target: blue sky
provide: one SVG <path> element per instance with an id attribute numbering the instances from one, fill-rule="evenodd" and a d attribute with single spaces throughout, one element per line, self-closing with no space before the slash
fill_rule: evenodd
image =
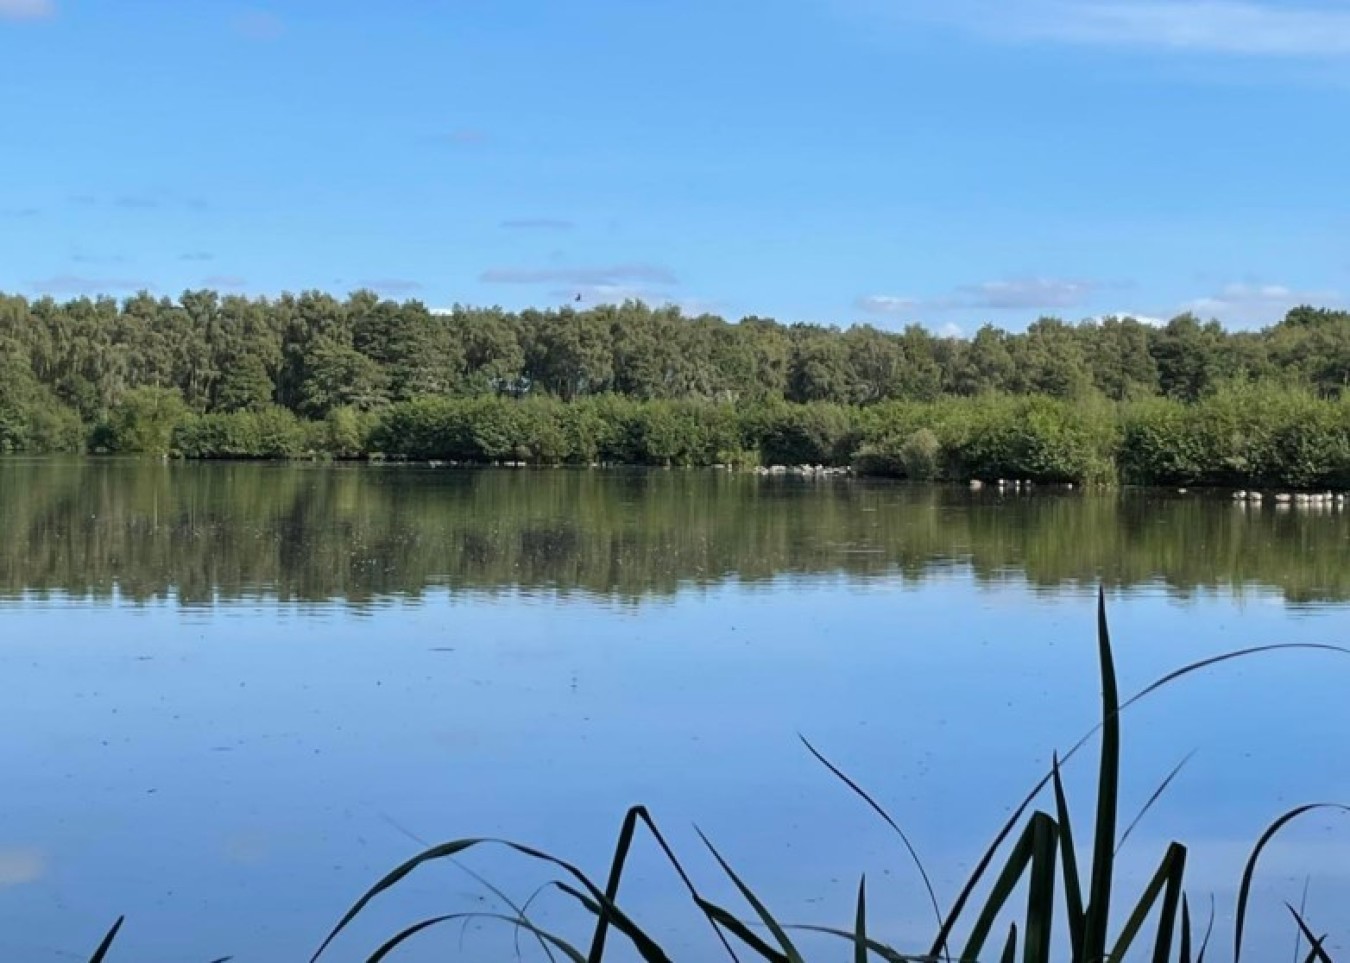
<path id="1" fill-rule="evenodd" d="M 986 320 L 1017 329 L 1044 312 L 1075 319 L 1120 311 L 1162 318 L 1189 308 L 1238 328 L 1274 322 L 1292 303 L 1344 304 L 1350 284 L 1350 3 L 1237 0 L 406 0 L 379 4 L 354 0 L 0 0 L 0 290 L 60 296 L 209 287 L 258 294 L 365 286 L 432 304 L 556 305 L 580 292 L 591 302 L 634 296 L 727 314 L 970 331 Z"/>

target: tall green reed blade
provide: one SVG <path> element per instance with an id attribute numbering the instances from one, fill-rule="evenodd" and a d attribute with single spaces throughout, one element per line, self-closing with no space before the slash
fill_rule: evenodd
<path id="1" fill-rule="evenodd" d="M 869 936 L 864 939 L 866 949 L 887 963 L 937 963 L 937 958 L 926 955 L 920 956 L 903 953 L 890 946 L 883 944 Z M 784 927 L 788 930 L 832 936 L 849 942 L 856 946 L 859 940 L 856 931 L 827 926 L 807 924 L 793 924 Z"/>
<path id="2" fill-rule="evenodd" d="M 1217 915 L 1215 900 L 1211 893 L 1210 900 L 1210 910 L 1205 932 L 1202 938 L 1197 954 L 1195 963 L 1203 963 L 1213 934 Z"/>
<path id="3" fill-rule="evenodd" d="M 1313 933 L 1302 914 L 1291 905 L 1286 903 L 1287 907 L 1292 915 L 1300 931 L 1310 944 L 1310 951 L 1306 959 L 1311 963 L 1333 963 L 1331 957 L 1324 951 L 1323 944 L 1326 938 L 1325 934 L 1319 937 Z"/>
<path id="4" fill-rule="evenodd" d="M 1100 961 L 1105 953 L 1113 878 L 1119 784 L 1119 763 L 1120 743 L 1119 698 L 1106 614 L 1104 588 L 1098 588 L 1098 647 L 1102 692 L 1102 736 L 1092 868 L 1084 930 L 1084 950 L 1087 961 Z"/>
<path id="5" fill-rule="evenodd" d="M 621 880 L 636 829 L 637 821 L 634 813 L 631 808 L 622 823 L 605 890 L 605 896 L 611 901 L 616 901 Z M 609 920 L 606 914 L 597 914 L 596 926 L 593 935 L 588 959 L 598 961 L 603 958 L 609 927 Z"/>
<path id="6" fill-rule="evenodd" d="M 1001 963 L 1016 963 L 1016 949 L 1018 932 L 1015 920 L 1010 926 L 1009 934 L 1000 959 Z"/>
<path id="7" fill-rule="evenodd" d="M 1290 823 L 1307 814 L 1319 811 L 1335 811 L 1350 814 L 1350 806 L 1334 803 L 1313 803 L 1296 807 L 1276 819 L 1263 833 L 1256 844 L 1244 867 L 1238 897 L 1235 918 L 1234 963 L 1240 963 L 1252 884 L 1259 859 L 1268 844 Z"/>
<path id="8" fill-rule="evenodd" d="M 864 874 L 860 879 L 855 917 L 855 936 L 854 963 L 867 963 L 868 959 L 867 945 L 866 900 L 866 878 Z"/>
<path id="9" fill-rule="evenodd" d="M 690 897 L 705 915 L 713 931 L 733 963 L 738 963 L 738 959 L 718 922 L 709 915 L 709 908 L 719 908 L 702 897 L 697 890 L 690 877 L 645 806 L 632 806 L 625 817 L 624 828 L 620 835 L 621 843 L 626 833 L 631 838 L 632 830 L 625 828 L 631 825 L 635 828 L 638 822 L 645 826 L 678 876 Z M 626 860 L 627 847 L 621 847 Z M 616 863 L 619 855 L 616 851 Z M 617 894 L 617 883 L 614 892 Z"/>
<path id="10" fill-rule="evenodd" d="M 915 847 L 909 837 L 883 807 L 857 783 L 821 753 L 806 737 L 799 734 L 799 738 L 811 754 L 851 791 L 860 798 L 897 834 L 908 853 L 920 876 L 937 922 L 941 926 L 942 916 L 935 890 L 930 877 Z"/>
<path id="11" fill-rule="evenodd" d="M 409 926 L 387 940 L 367 959 L 366 963 L 381 963 L 393 952 L 415 936 L 442 923 L 464 920 L 485 919 L 511 923 L 518 929 L 523 928 L 530 932 L 543 942 L 545 946 L 551 945 L 560 951 L 573 963 L 587 963 L 586 958 L 574 947 L 555 935 L 545 931 L 519 916 L 480 911 L 476 912 L 448 914 L 429 918 Z"/>
<path id="12" fill-rule="evenodd" d="M 772 915 L 767 908 L 748 886 L 744 883 L 701 830 L 696 830 L 706 846 L 737 889 L 755 911 L 764 925 L 778 942 L 783 954 L 790 963 L 804 963 L 803 959 L 783 927 Z"/>
<path id="13" fill-rule="evenodd" d="M 1056 849 L 1058 840 L 1058 826 L 1051 818 L 1033 819 L 1031 868 L 1025 924 L 1024 963 L 1050 963 L 1052 926 L 1055 913 L 1055 892 Z"/>
<path id="14" fill-rule="evenodd" d="M 1059 829 L 1060 855 L 1065 887 L 1065 903 L 1073 961 L 1083 960 L 1084 920 L 1085 916 L 1080 878 L 1068 805 L 1060 773 L 1058 754 L 1052 756 L 1052 778 Z"/>
<path id="15" fill-rule="evenodd" d="M 386 892 L 421 866 L 431 862 L 451 858 L 477 845 L 498 845 L 525 856 L 559 868 L 581 884 L 602 914 L 608 916 L 615 928 L 625 935 L 646 963 L 671 963 L 664 950 L 599 889 L 582 871 L 572 864 L 531 847 L 505 840 L 486 838 L 471 838 L 454 841 L 433 847 L 411 858 L 389 873 L 366 892 L 344 915 L 311 958 L 311 963 L 315 963 L 343 930 L 379 895 Z"/>
<path id="16" fill-rule="evenodd" d="M 1192 924 L 1188 900 L 1184 892 L 1182 896 L 1180 942 L 1178 958 L 1179 963 L 1193 963 Z"/>
<path id="17" fill-rule="evenodd" d="M 1033 857 L 1038 826 L 1042 822 L 1054 823 L 1047 814 L 1036 812 L 1012 848 L 1002 871 L 996 879 L 959 956 L 960 963 L 978 963 L 995 922 L 1016 887 L 1027 873 Z"/>
<path id="18" fill-rule="evenodd" d="M 1305 876 L 1304 884 L 1300 898 L 1298 912 L 1300 916 L 1306 916 L 1308 899 L 1311 883 L 1311 876 Z M 1301 928 L 1296 934 L 1294 951 L 1292 957 L 1294 963 L 1298 963 L 1303 940 L 1303 934 Z"/>
<path id="19" fill-rule="evenodd" d="M 549 888 L 547 884 L 536 889 L 532 895 L 522 904 L 517 904 L 510 896 L 473 868 L 457 860 L 451 859 L 452 864 L 482 886 L 512 911 L 517 917 L 529 924 L 528 908 L 539 894 Z M 388 812 L 378 811 L 378 815 L 396 831 L 424 848 L 432 845 L 396 820 Z M 536 939 L 549 963 L 556 963 L 556 959 L 547 941 L 535 933 Z M 514 936 L 514 946 L 517 960 L 521 957 L 519 936 L 522 927 L 517 927 Z M 213 963 L 224 963 L 224 961 L 213 961 Z"/>
<path id="20" fill-rule="evenodd" d="M 970 900 L 1001 847 L 1012 836 L 1023 816 L 1032 806 L 1039 795 L 1052 780 L 1053 772 L 1047 772 L 1036 783 L 1007 818 L 972 870 L 944 918 L 927 956 L 935 959 L 946 952 L 955 926 L 963 916 Z M 1234 660 L 1258 655 L 1297 650 L 1320 651 L 1350 656 L 1350 648 L 1316 643 L 1283 643 L 1247 648 L 1200 660 L 1169 672 L 1121 703 L 1117 715 L 1163 688 L 1193 673 Z M 1072 745 L 1059 759 L 1061 766 L 1071 760 L 1103 728 L 1104 722 L 1098 722 Z M 1203 951 L 1195 963 L 1203 963 Z"/>
<path id="21" fill-rule="evenodd" d="M 1110 953 L 1109 960 L 1125 959 L 1149 914 L 1161 895 L 1163 900 L 1159 917 L 1153 957 L 1154 963 L 1169 963 L 1181 899 L 1187 851 L 1185 847 L 1174 842 L 1169 847 L 1141 897 L 1130 914 Z"/>
<path id="22" fill-rule="evenodd" d="M 1331 958 L 1327 955 L 1323 949 L 1324 944 L 1328 934 L 1324 934 L 1313 943 L 1308 954 L 1304 959 L 1304 963 L 1332 963 Z"/>
<path id="23" fill-rule="evenodd" d="M 88 963 L 103 963 L 107 956 L 113 943 L 125 920 L 125 916 L 119 916 L 105 936 Z"/>
<path id="24" fill-rule="evenodd" d="M 1116 848 L 1117 855 L 1130 836 L 1152 808 L 1160 799 L 1175 779 L 1194 756 L 1196 750 L 1192 750 L 1176 765 L 1160 783 L 1122 834 Z"/>

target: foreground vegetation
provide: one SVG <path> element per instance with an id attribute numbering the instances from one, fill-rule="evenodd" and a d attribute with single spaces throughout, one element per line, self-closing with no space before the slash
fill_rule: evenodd
<path id="1" fill-rule="evenodd" d="M 403 457 L 475 463 L 690 465 L 820 464 L 917 479 L 1019 478 L 1045 482 L 1321 487 L 1350 486 L 1350 401 L 1341 398 L 1350 377 L 1350 313 L 1300 308 L 1262 333 L 1232 333 L 1185 315 L 1158 329 L 1126 318 L 1074 325 L 1044 318 L 1016 336 L 987 326 L 970 339 L 936 337 L 916 326 L 891 334 L 866 326 L 838 329 L 746 318 L 735 324 L 637 304 L 545 312 L 455 309 L 434 314 L 417 302 L 398 304 L 361 291 L 342 301 L 318 293 L 253 300 L 201 291 L 169 299 L 36 301 L 0 296 L 0 452 L 96 451 L 177 454 L 192 458 Z"/>
<path id="2" fill-rule="evenodd" d="M 310 960 L 316 963 L 373 901 L 390 893 L 419 868 L 482 847 L 499 847 L 560 874 L 543 892 L 556 894 L 592 920 L 581 939 L 543 929 L 529 913 L 536 896 L 521 904 L 483 880 L 503 905 L 500 910 L 452 911 L 418 921 L 391 935 L 367 957 L 368 963 L 380 963 L 406 944 L 441 926 L 473 920 L 498 922 L 535 941 L 543 957 L 575 963 L 602 963 L 613 943 L 624 942 L 644 963 L 672 963 L 673 957 L 638 921 L 620 894 L 626 867 L 639 830 L 646 830 L 670 865 L 672 887 L 688 896 L 695 917 L 711 928 L 729 960 L 745 958 L 776 963 L 806 963 L 805 937 L 826 937 L 849 949 L 853 963 L 954 960 L 967 963 L 989 960 L 1030 963 L 1150 960 L 1154 963 L 1202 963 L 1209 949 L 1215 918 L 1202 923 L 1186 890 L 1187 846 L 1170 842 L 1141 892 L 1124 892 L 1114 863 L 1119 845 L 1167 787 L 1177 770 L 1169 774 L 1136 819 L 1121 830 L 1120 797 L 1121 712 L 1140 700 L 1190 674 L 1227 661 L 1285 649 L 1318 649 L 1350 656 L 1350 650 L 1330 646 L 1277 645 L 1237 651 L 1176 669 L 1126 700 L 1119 697 L 1103 593 L 1098 596 L 1098 639 L 1101 691 L 1101 722 L 1059 758 L 1014 810 L 945 911 L 926 870 L 902 828 L 878 802 L 808 743 L 808 750 L 894 830 L 914 864 L 935 918 L 931 943 L 918 947 L 894 947 L 869 931 L 872 905 L 865 877 L 859 881 L 854 918 L 842 925 L 797 924 L 778 918 L 705 836 L 703 843 L 743 901 L 745 911 L 736 911 L 705 897 L 644 807 L 633 807 L 624 819 L 612 863 L 602 883 L 558 856 L 503 839 L 465 838 L 428 848 L 385 875 L 344 914 Z M 1286 826 L 1318 810 L 1350 811 L 1341 805 L 1303 805 L 1281 814 L 1256 841 L 1242 871 L 1235 912 L 1232 950 L 1234 963 L 1242 959 L 1253 884 L 1264 852 Z M 1088 830 L 1076 830 L 1060 770 L 1096 736 L 1100 741 L 1096 797 Z M 1330 963 L 1326 934 L 1315 929 L 1298 907 L 1286 903 L 1297 942 L 1294 960 Z M 122 924 L 119 918 L 90 962 L 105 962 Z M 1033 809 L 1048 795 L 1044 809 Z"/>

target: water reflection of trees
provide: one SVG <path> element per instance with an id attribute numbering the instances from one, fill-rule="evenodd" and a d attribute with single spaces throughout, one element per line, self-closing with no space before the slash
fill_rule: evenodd
<path id="1" fill-rule="evenodd" d="M 9 596 L 32 591 L 146 599 L 174 593 L 185 603 L 252 597 L 370 603 L 386 597 L 417 597 L 429 589 L 577 592 L 631 600 L 734 579 L 752 584 L 783 576 L 901 577 L 919 581 L 944 568 L 966 565 L 981 583 L 1023 578 L 1043 589 L 1160 581 L 1177 592 L 1266 586 L 1299 603 L 1350 599 L 1350 568 L 1345 565 L 1350 518 L 1342 514 L 1240 508 L 1224 500 L 1133 495 L 1000 497 L 953 488 L 922 488 L 839 480 L 812 482 L 697 472 L 480 471 L 244 464 L 186 464 L 109 460 L 0 462 L 0 591 Z"/>

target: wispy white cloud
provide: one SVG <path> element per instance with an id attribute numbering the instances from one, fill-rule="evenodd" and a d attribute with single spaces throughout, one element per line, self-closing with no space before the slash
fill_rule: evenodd
<path id="1" fill-rule="evenodd" d="M 980 308 L 998 310 L 1059 309 L 1077 307 L 1103 285 L 1099 282 L 1084 280 L 1070 280 L 1035 277 L 1018 279 L 988 281 L 959 287 L 955 296 L 947 300 L 951 307 Z"/>
<path id="2" fill-rule="evenodd" d="M 243 38 L 257 42 L 272 42 L 280 39 L 286 33 L 286 24 L 277 14 L 263 10 L 254 10 L 244 12 L 235 18 L 232 25 L 236 33 Z"/>
<path id="3" fill-rule="evenodd" d="M 208 205 L 205 199 L 197 196 L 182 195 L 168 189 L 157 189 L 141 192 L 124 193 L 113 197 L 111 203 L 115 207 L 131 211 L 147 211 L 174 208 L 184 208 L 198 211 L 207 209 Z M 98 198 L 90 195 L 79 195 L 71 200 L 82 206 L 96 206 L 99 202 Z"/>
<path id="4" fill-rule="evenodd" d="M 26 219 L 36 217 L 41 213 L 40 209 L 35 207 L 27 206 L 26 207 L 8 208 L 0 209 L 0 218 L 9 219 Z"/>
<path id="5" fill-rule="evenodd" d="M 609 266 L 553 267 L 537 268 L 496 267 L 485 270 L 480 276 L 481 282 L 498 284 L 561 284 L 584 288 L 616 288 L 634 285 L 675 285 L 680 282 L 671 270 L 662 266 L 640 263 L 628 263 Z"/>
<path id="6" fill-rule="evenodd" d="M 79 275 L 63 274 L 29 283 L 30 289 L 40 294 L 67 295 L 91 295 L 144 290 L 152 290 L 154 286 L 145 280 L 110 277 L 92 277 Z"/>
<path id="7" fill-rule="evenodd" d="M 563 231 L 572 229 L 576 225 L 573 221 L 558 218 L 546 217 L 525 217 L 502 220 L 499 227 L 510 230 L 556 230 Z"/>
<path id="8" fill-rule="evenodd" d="M 179 256 L 179 260 L 190 262 L 205 262 L 213 260 L 214 256 L 211 252 L 195 251 L 193 252 L 185 252 Z"/>
<path id="9" fill-rule="evenodd" d="M 1105 313 L 1085 320 L 1097 323 L 1109 320 L 1133 320 L 1154 327 L 1164 327 L 1167 323 L 1167 319 L 1146 313 L 1133 311 L 1115 311 Z"/>
<path id="10" fill-rule="evenodd" d="M 938 19 L 995 40 L 1021 42 L 1046 42 L 1083 45 L 1146 48 L 1192 53 L 1283 58 L 1310 57 L 1337 58 L 1350 56 L 1350 11 L 1344 3 L 1318 2 L 1287 3 L 1270 0 L 954 0 L 935 10 L 936 5 L 921 7 L 906 0 L 889 8 L 904 16 Z"/>
<path id="11" fill-rule="evenodd" d="M 1324 307 L 1336 307 L 1346 302 L 1340 292 L 1328 290 L 1319 291 L 1295 289 L 1281 284 L 1236 282 L 1225 285 L 1217 293 L 1189 300 L 1182 305 L 1182 310 L 1207 318 L 1212 317 L 1231 325 L 1241 326 L 1276 324 L 1291 308 L 1307 304 Z"/>
<path id="12" fill-rule="evenodd" d="M 910 317 L 926 311 L 939 312 L 959 310 L 1019 310 L 1023 311 L 1072 309 L 1081 306 L 1099 291 L 1116 285 L 1094 280 L 1030 277 L 986 281 L 958 286 L 950 294 L 928 298 L 920 298 L 891 295 L 871 295 L 859 298 L 855 303 L 858 308 L 868 313 L 893 317 Z"/>
<path id="13" fill-rule="evenodd" d="M 39 20 L 48 18 L 56 14 L 56 5 L 54 0 L 0 0 L 0 19 L 11 20 Z"/>
<path id="14" fill-rule="evenodd" d="M 48 862 L 46 856 L 42 851 L 32 848 L 15 848 L 13 849 L 0 849 L 0 888 L 12 887 L 34 882 L 44 877 L 48 870 Z"/>
<path id="15" fill-rule="evenodd" d="M 246 279 L 238 275 L 219 274 L 206 277 L 202 281 L 202 285 L 207 288 L 228 289 L 236 289 L 245 287 L 247 283 Z"/>
<path id="16" fill-rule="evenodd" d="M 917 299 L 899 296 L 887 295 L 870 295 L 858 298 L 855 303 L 857 308 L 869 314 L 891 316 L 895 317 L 912 315 L 921 304 Z"/>
<path id="17" fill-rule="evenodd" d="M 356 283 L 359 287 L 386 294 L 409 294 L 423 289 L 423 285 L 419 281 L 403 278 L 375 278 L 360 280 Z"/>

